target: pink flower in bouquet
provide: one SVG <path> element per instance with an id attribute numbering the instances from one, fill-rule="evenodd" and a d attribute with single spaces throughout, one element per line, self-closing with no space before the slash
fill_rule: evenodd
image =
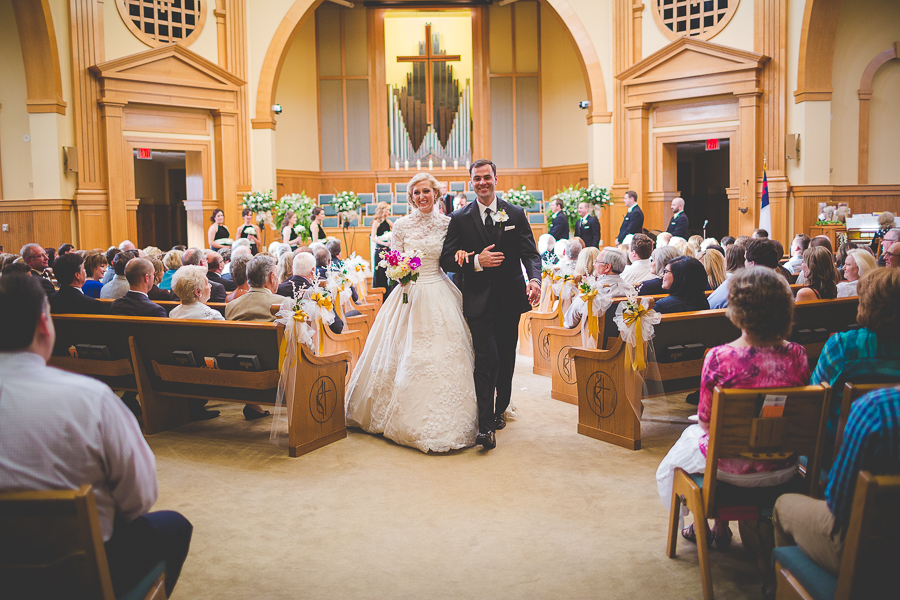
<path id="1" fill-rule="evenodd" d="M 419 257 L 415 256 L 409 260 L 409 266 L 411 270 L 415 270 L 419 268 L 421 265 L 421 260 Z"/>
<path id="2" fill-rule="evenodd" d="M 396 266 L 400 263 L 401 257 L 400 253 L 396 251 L 391 251 L 386 253 L 384 257 L 387 262 L 391 266 Z"/>

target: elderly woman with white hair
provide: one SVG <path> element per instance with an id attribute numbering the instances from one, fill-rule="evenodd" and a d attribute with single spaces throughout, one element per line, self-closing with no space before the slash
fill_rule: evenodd
<path id="1" fill-rule="evenodd" d="M 869 251 L 857 248 L 849 251 L 845 260 L 843 274 L 845 280 L 837 284 L 837 298 L 858 296 L 857 289 L 858 280 L 866 273 L 877 268 L 877 263 L 873 255 Z"/>
<path id="2" fill-rule="evenodd" d="M 173 309 L 170 314 L 170 318 L 209 320 L 225 320 L 222 314 L 206 305 L 210 298 L 211 288 L 210 282 L 207 276 L 207 268 L 202 266 L 182 266 L 173 277 L 173 290 L 181 300 L 181 304 Z"/>
<path id="3" fill-rule="evenodd" d="M 540 254 L 542 263 L 546 265 L 554 265 L 558 263 L 559 258 L 554 251 L 554 247 L 556 243 L 555 238 L 549 234 L 542 234 L 538 240 L 538 251 Z"/>

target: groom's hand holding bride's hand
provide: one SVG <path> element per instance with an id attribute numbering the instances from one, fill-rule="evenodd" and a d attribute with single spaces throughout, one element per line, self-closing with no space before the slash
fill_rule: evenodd
<path id="1" fill-rule="evenodd" d="M 538 304 L 540 300 L 541 292 L 541 287 L 539 283 L 535 280 L 530 280 L 527 284 L 527 293 L 528 299 L 531 305 L 534 306 Z"/>

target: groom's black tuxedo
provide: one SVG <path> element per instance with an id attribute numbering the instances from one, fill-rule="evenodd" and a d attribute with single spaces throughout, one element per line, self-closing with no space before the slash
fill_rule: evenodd
<path id="1" fill-rule="evenodd" d="M 475 355 L 474 376 L 479 412 L 479 432 L 484 433 L 494 430 L 497 417 L 503 414 L 510 402 L 520 315 L 531 308 L 526 295 L 526 283 L 522 271 L 523 265 L 529 279 L 539 279 L 541 275 L 541 261 L 535 245 L 531 228 L 523 210 L 498 199 L 496 209 L 506 211 L 509 220 L 494 224 L 492 236 L 488 233 L 481 216 L 478 202 L 473 202 L 452 214 L 439 263 L 445 271 L 454 271 L 462 278 L 463 312 L 469 325 Z M 478 254 L 491 244 L 496 244 L 491 251 L 504 253 L 503 262 L 498 266 L 475 271 L 474 255 L 460 267 L 453 258 L 460 249 Z"/>

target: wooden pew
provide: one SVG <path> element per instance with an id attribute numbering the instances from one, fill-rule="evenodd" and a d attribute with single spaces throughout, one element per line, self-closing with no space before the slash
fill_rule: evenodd
<path id="1" fill-rule="evenodd" d="M 534 310 L 521 314 L 519 325 L 518 340 L 518 354 L 524 356 L 533 357 L 533 352 L 532 331 L 530 322 L 533 311 Z"/>
<path id="2" fill-rule="evenodd" d="M 255 322 L 228 322 L 117 316 L 53 315 L 57 338 L 50 365 L 94 377 L 117 389 L 137 391 L 140 395 L 145 433 L 152 434 L 188 423 L 188 398 L 206 398 L 220 401 L 274 405 L 279 377 L 279 327 L 273 323 Z M 346 352 L 316 356 L 303 350 L 298 358 L 292 415 L 289 423 L 288 440 L 290 456 L 298 456 L 345 437 L 343 397 L 351 356 Z M 261 370 L 252 372 L 177 366 L 172 353 L 179 350 L 192 350 L 197 365 L 204 365 L 204 357 L 227 353 L 257 355 Z M 78 343 L 107 346 L 112 361 L 69 357 L 68 347 Z"/>
<path id="3" fill-rule="evenodd" d="M 708 349 L 730 342 L 740 336 L 740 331 L 727 318 L 725 308 L 697 312 L 664 314 L 655 329 L 654 346 L 656 360 L 648 356 L 648 368 L 644 373 L 650 396 L 666 393 L 675 393 L 699 389 L 703 358 Z M 599 379 L 608 388 L 620 391 L 633 384 L 631 378 L 617 367 L 625 361 L 625 347 L 618 339 L 618 330 L 610 327 L 609 314 L 615 310 L 614 304 L 603 321 L 606 350 L 595 350 L 573 347 L 568 350 L 569 356 L 575 363 L 579 410 L 579 433 L 628 447 L 639 448 L 640 438 L 639 421 L 634 428 L 632 408 L 621 402 L 621 391 L 618 400 L 619 408 L 609 415 L 590 410 L 592 402 L 598 404 L 598 393 L 593 384 Z M 858 297 L 833 300 L 818 300 L 795 305 L 792 340 L 805 346 L 812 370 L 826 341 L 833 333 L 855 327 L 858 307 Z M 605 392 L 601 398 L 612 397 L 612 392 Z M 696 345 L 692 348 L 678 349 L 673 347 Z M 626 415 L 615 415 L 624 407 Z M 607 398 L 605 406 L 612 402 Z"/>

